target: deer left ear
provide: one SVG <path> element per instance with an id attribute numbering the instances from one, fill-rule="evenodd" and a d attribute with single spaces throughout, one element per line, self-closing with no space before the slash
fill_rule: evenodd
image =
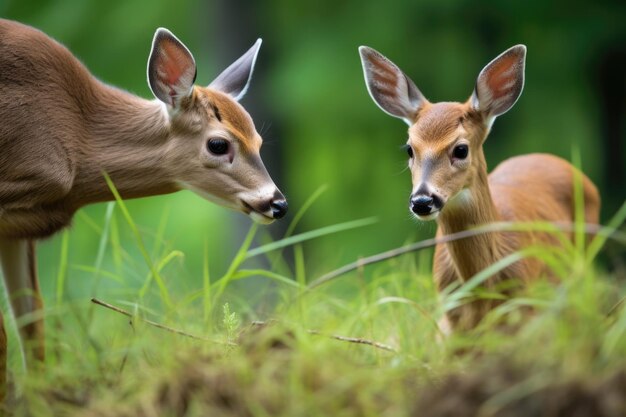
<path id="1" fill-rule="evenodd" d="M 262 40 L 258 39 L 252 47 L 238 59 L 221 73 L 209 86 L 209 87 L 230 95 L 236 101 L 240 100 L 245 94 L 249 86 L 257 56 L 261 46 Z"/>
<path id="2" fill-rule="evenodd" d="M 191 95 L 196 75 L 196 65 L 192 55 L 185 45 L 174 36 L 171 32 L 164 28 L 160 28 L 155 32 L 148 64 L 148 83 L 155 97 L 174 108 L 178 108 L 182 99 Z"/>
<path id="3" fill-rule="evenodd" d="M 360 46 L 359 50 L 366 86 L 371 97 L 381 110 L 390 115 L 404 120 L 408 125 L 412 125 L 419 110 L 427 101 L 409 77 L 395 64 L 377 51 L 367 46 Z"/>
<path id="4" fill-rule="evenodd" d="M 505 113 L 515 104 L 521 94 L 524 83 L 524 76 L 526 49 L 525 45 L 516 45 L 507 50 L 490 62 L 480 73 L 477 79 L 474 91 L 471 98 L 471 102 L 474 109 L 479 111 L 486 115 L 488 119 L 494 120 L 495 117 Z"/>

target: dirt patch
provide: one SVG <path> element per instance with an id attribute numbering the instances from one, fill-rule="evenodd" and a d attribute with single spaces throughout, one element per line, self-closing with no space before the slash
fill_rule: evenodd
<path id="1" fill-rule="evenodd" d="M 556 380 L 550 381 L 548 377 L 534 375 L 528 371 L 500 362 L 498 366 L 493 366 L 463 374 L 449 375 L 435 387 L 423 391 L 412 414 L 416 417 L 472 417 L 477 416 L 494 417 L 626 417 L 626 370 L 622 369 L 606 377 L 587 379 Z"/>

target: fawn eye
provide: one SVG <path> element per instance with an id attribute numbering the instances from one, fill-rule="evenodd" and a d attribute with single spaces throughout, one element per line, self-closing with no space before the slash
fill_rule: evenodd
<path id="1" fill-rule="evenodd" d="M 413 158 L 413 151 L 411 146 L 407 144 L 403 146 L 404 149 L 407 153 L 409 157 L 409 158 Z"/>
<path id="2" fill-rule="evenodd" d="M 457 145 L 453 150 L 453 157 L 461 160 L 465 159 L 468 155 L 469 150 L 468 145 L 462 144 L 461 145 Z"/>
<path id="3" fill-rule="evenodd" d="M 219 155 L 225 155 L 228 151 L 229 145 L 227 140 L 219 138 L 214 138 L 209 140 L 207 144 L 207 148 L 212 154 Z"/>

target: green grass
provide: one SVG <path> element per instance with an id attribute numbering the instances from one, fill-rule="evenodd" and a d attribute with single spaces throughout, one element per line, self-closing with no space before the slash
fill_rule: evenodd
<path id="1" fill-rule="evenodd" d="M 341 266 L 308 257 L 303 242 L 355 229 L 365 232 L 372 219 L 357 220 L 294 234 L 295 227 L 289 228 L 286 237 L 271 243 L 252 225 L 224 274 L 215 277 L 205 253 L 201 276 L 187 278 L 196 288 L 178 288 L 177 283 L 185 273 L 183 253 L 171 247 L 163 233 L 166 214 L 156 232 L 143 231 L 121 200 L 109 204 L 103 219 L 90 219 L 101 238 L 93 265 L 73 265 L 68 259 L 68 247 L 73 244 L 71 232 L 63 235 L 55 293 L 46 297 L 47 363 L 20 373 L 20 354 L 12 347 L 10 362 L 14 395 L 7 405 L 11 415 L 50 416 L 199 416 L 214 415 L 253 416 L 363 416 L 530 415 L 534 403 L 550 403 L 558 410 L 558 398 L 579 398 L 584 394 L 598 401 L 598 406 L 620 415 L 626 405 L 626 285 L 597 266 L 596 258 L 609 238 L 618 242 L 622 255 L 626 244 L 622 232 L 609 237 L 626 218 L 626 204 L 587 246 L 567 241 L 565 233 L 552 225 L 538 224 L 491 225 L 484 230 L 550 230 L 568 242 L 559 253 L 534 246 L 507 257 L 453 290 L 438 296 L 431 274 L 431 249 L 405 253 L 365 267 L 360 267 L 315 286 L 311 270 L 331 271 Z M 500 296 L 483 291 L 480 284 L 493 272 L 524 256 L 537 256 L 559 271 L 560 280 L 556 285 L 539 280 L 504 302 L 473 331 L 442 338 L 436 323 L 445 311 L 477 298 Z M 68 274 L 73 269 L 91 276 L 86 293 L 72 292 Z M 89 302 L 93 295 L 128 312 L 131 317 Z M 155 327 L 146 321 L 152 321 L 177 331 Z M 121 239 L 129 230 L 134 240 Z M 291 255 L 293 268 L 284 258 Z M 618 389 L 617 401 L 610 394 Z"/>

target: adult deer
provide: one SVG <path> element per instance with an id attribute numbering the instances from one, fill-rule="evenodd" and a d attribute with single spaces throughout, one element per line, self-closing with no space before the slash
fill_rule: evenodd
<path id="1" fill-rule="evenodd" d="M 363 46 L 359 48 L 367 88 L 373 100 L 386 113 L 402 119 L 409 125 L 407 149 L 413 186 L 409 204 L 410 211 L 420 220 L 437 219 L 439 236 L 461 231 L 474 226 L 500 221 L 535 221 L 572 222 L 574 218 L 574 192 L 575 168 L 564 160 L 547 154 L 532 154 L 514 157 L 503 162 L 488 176 L 483 149 L 483 144 L 496 117 L 508 111 L 517 101 L 523 89 L 526 46 L 518 45 L 507 50 L 493 60 L 479 73 L 473 93 L 465 103 L 448 102 L 430 103 L 407 76 L 393 63 L 373 49 Z M 453 283 L 465 281 L 507 255 L 531 244 L 559 245 L 550 234 L 502 232 L 485 234 L 437 245 L 434 257 L 434 275 L 440 291 Z M 551 277 L 553 272 L 538 259 L 527 258 L 513 264 L 490 277 L 483 285 L 492 289 L 505 281 L 517 280 L 520 284 L 541 276 Z M 442 331 L 474 327 L 497 302 L 481 300 L 463 306 L 448 313 Z M 598 223 L 600 202 L 598 192 L 590 180 L 582 175 L 586 222 Z"/>
<path id="2" fill-rule="evenodd" d="M 189 50 L 168 30 L 160 28 L 155 32 L 148 64 L 148 83 L 157 100 L 146 100 L 100 82 L 63 46 L 36 29 L 12 21 L 0 20 L 0 258 L 6 286 L 15 316 L 19 317 L 43 309 L 36 271 L 35 243 L 37 239 L 48 237 L 68 225 L 76 211 L 87 204 L 111 200 L 113 196 L 102 174 L 108 174 L 124 199 L 171 193 L 183 189 L 189 189 L 214 202 L 249 215 L 255 222 L 268 223 L 285 216 L 288 204 L 265 169 L 259 153 L 262 141 L 248 113 L 238 102 L 246 92 L 261 43 L 260 39 L 243 55 L 225 70 L 207 87 L 195 86 L 196 64 Z M 36 359 L 44 359 L 44 321 L 37 319 L 21 328 L 21 336 Z M 6 374 L 6 336 L 0 319 L 0 379 Z"/>

